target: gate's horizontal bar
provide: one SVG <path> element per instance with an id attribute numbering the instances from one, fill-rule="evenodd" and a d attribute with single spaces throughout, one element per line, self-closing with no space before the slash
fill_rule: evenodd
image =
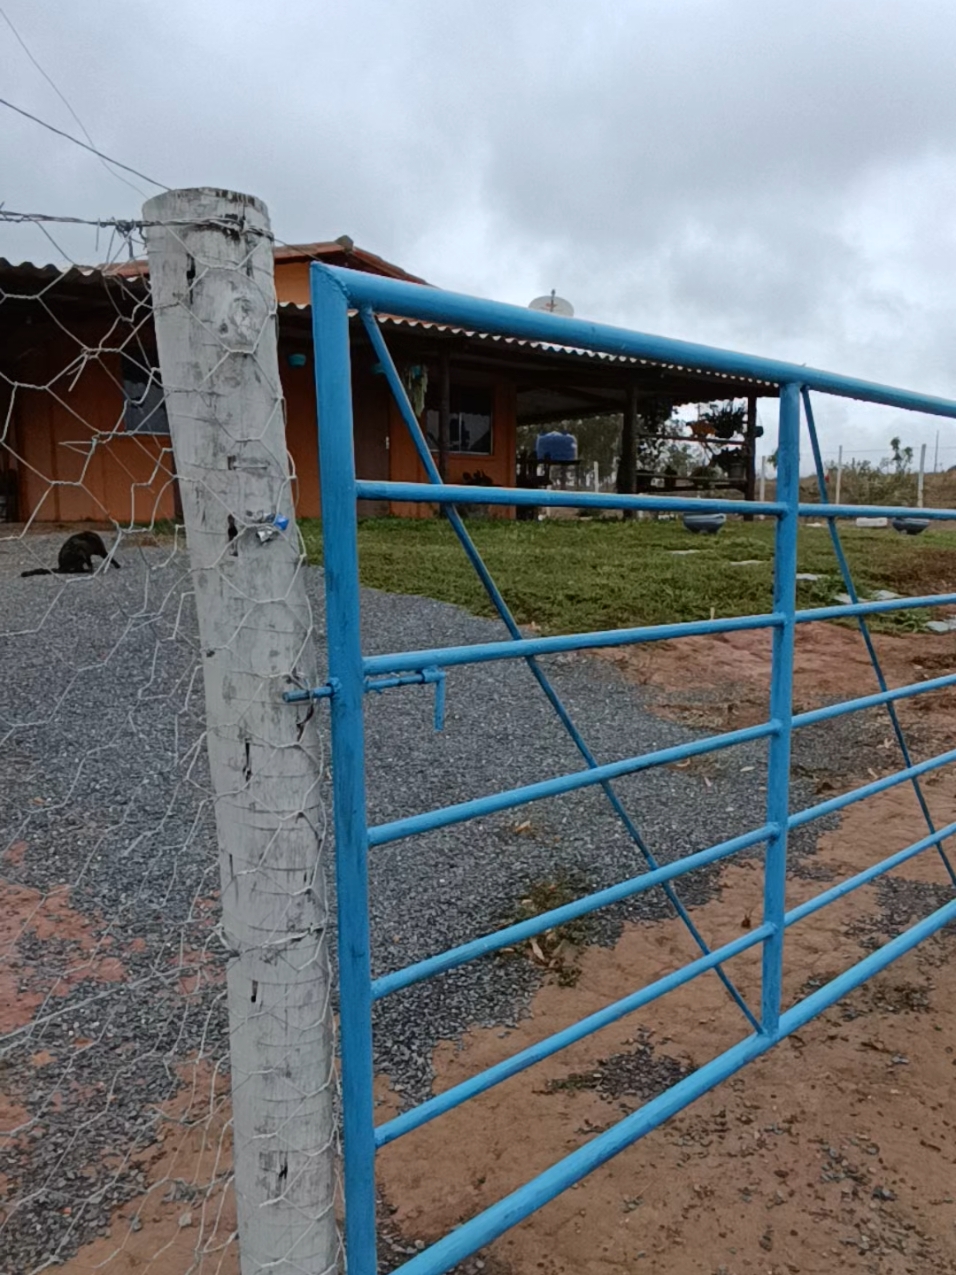
<path id="1" fill-rule="evenodd" d="M 772 721 L 715 736 L 711 736 L 630 758 L 489 795 L 371 827 L 368 833 L 368 846 L 377 846 L 549 797 L 557 796 L 648 769 L 776 734 L 780 729 L 780 722 Z"/>
<path id="2" fill-rule="evenodd" d="M 956 748 L 901 770 L 870 783 L 790 815 L 788 822 L 788 828 L 799 827 L 862 800 L 956 761 Z"/>
<path id="3" fill-rule="evenodd" d="M 956 417 L 956 402 L 791 363 L 529 309 L 355 271 L 313 263 L 311 270 L 332 275 L 353 308 L 367 307 L 384 314 L 458 326 L 490 335 L 496 334 L 570 348 L 593 350 L 622 357 L 678 366 L 674 370 L 713 371 L 730 376 L 767 382 L 766 393 L 774 396 L 778 386 L 789 383 L 830 394 L 942 416 Z"/>
<path id="4" fill-rule="evenodd" d="M 763 941 L 773 933 L 772 925 L 762 924 L 749 933 L 662 977 L 644 987 L 538 1042 L 377 1127 L 376 1146 L 383 1146 L 509 1078 L 630 1014 L 692 980 L 716 965 L 727 961 Z"/>
<path id="5" fill-rule="evenodd" d="M 776 825 L 768 824 L 760 828 L 689 855 L 531 918 L 458 946 L 374 980 L 372 984 L 373 1000 L 378 1000 L 403 988 L 440 974 L 488 954 L 509 947 L 595 911 L 635 896 L 666 882 L 726 858 L 766 840 L 777 831 Z"/>
<path id="6" fill-rule="evenodd" d="M 558 507 L 654 511 L 662 513 L 689 512 L 782 515 L 786 506 L 776 502 L 752 502 L 714 498 L 674 497 L 591 493 L 522 488 L 484 487 L 358 479 L 353 486 L 357 500 L 408 502 L 434 504 Z"/>
<path id="7" fill-rule="evenodd" d="M 801 517 L 850 519 L 860 517 L 878 517 L 916 519 L 924 518 L 936 521 L 956 520 L 956 510 L 933 508 L 867 505 L 835 505 L 823 503 L 801 503 L 797 508 Z"/>
<path id="8" fill-rule="evenodd" d="M 840 716 L 927 693 L 930 693 L 956 685 L 956 673 L 904 686 L 808 711 L 792 716 L 792 728 L 803 727 Z"/>
<path id="9" fill-rule="evenodd" d="M 956 592 L 947 594 L 928 595 L 837 605 L 796 611 L 795 619 L 797 623 L 805 623 L 898 611 L 903 610 L 956 604 Z"/>
<path id="10" fill-rule="evenodd" d="M 763 615 L 694 621 L 612 630 L 466 645 L 372 656 L 363 659 L 363 671 L 370 676 L 388 672 L 452 666 L 516 658 L 525 658 L 578 650 L 623 646 L 683 637 L 767 628 L 783 625 L 783 614 L 771 613 Z"/>
<path id="11" fill-rule="evenodd" d="M 788 911 L 785 916 L 785 925 L 788 927 L 806 918 L 831 903 L 870 881 L 886 873 L 935 846 L 956 832 L 956 822 L 953 822 L 881 861 L 869 867 Z"/>
<path id="12" fill-rule="evenodd" d="M 781 625 L 784 617 L 777 612 L 762 615 L 734 617 L 564 635 L 399 652 L 367 657 L 363 660 L 363 672 L 369 676 L 435 667 L 439 668 L 573 651 L 631 645 L 696 636 L 775 627 Z M 900 610 L 956 604 L 956 593 L 837 605 L 796 611 L 796 623 L 806 623 Z M 874 698 L 873 704 L 888 702 L 880 698 Z M 825 716 L 840 715 L 828 709 Z"/>
<path id="13" fill-rule="evenodd" d="M 956 899 L 936 911 L 783 1013 L 775 1035 L 753 1035 L 711 1060 L 605 1132 L 601 1134 L 402 1265 L 394 1275 L 441 1275 L 557 1196 L 764 1053 L 952 921 L 956 919 Z"/>

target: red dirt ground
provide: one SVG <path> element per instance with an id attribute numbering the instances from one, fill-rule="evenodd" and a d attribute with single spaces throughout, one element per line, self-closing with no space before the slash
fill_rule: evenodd
<path id="1" fill-rule="evenodd" d="M 497 1241 L 481 1258 L 485 1275 L 640 1275 L 829 1275 L 833 1270 L 888 1275 L 956 1273 L 956 934 L 944 933 L 910 954 L 845 1001 Z M 670 1080 L 747 1035 L 747 1026 L 713 974 L 500 1086 L 381 1152 L 379 1182 L 405 1240 L 430 1242 L 640 1105 L 641 1066 Z M 228 1100 L 221 1082 L 198 1062 L 169 1110 L 161 1137 L 146 1156 L 148 1191 L 118 1210 L 108 1232 L 60 1267 L 64 1274 L 237 1275 L 232 1197 L 224 1178 L 229 1166 Z M 682 926 L 669 920 L 626 927 L 615 949 L 589 948 L 578 953 L 580 976 L 573 987 L 547 981 L 516 1030 L 475 1030 L 435 1051 L 436 1088 L 443 1089 L 683 963 L 693 954 Z M 644 685 L 655 710 L 719 730 L 764 715 L 769 651 L 765 635 L 745 633 L 610 654 L 623 673 Z M 792 929 L 787 936 L 785 996 L 792 1001 L 859 959 L 893 929 L 929 909 L 921 893 L 948 881 L 938 855 L 930 852 L 892 874 L 895 911 L 873 884 Z M 787 902 L 796 903 L 923 834 L 912 790 L 900 787 L 844 812 L 839 828 L 820 837 L 812 873 L 791 877 Z M 815 625 L 798 632 L 795 706 L 873 691 L 873 676 L 856 633 Z M 65 894 L 44 900 L 8 883 L 0 886 L 0 943 L 13 944 L 21 926 L 76 939 L 78 958 L 98 963 L 98 978 L 123 977 L 120 962 L 90 943 Z M 694 915 L 709 942 L 716 945 L 744 933 L 760 913 L 761 875 L 756 863 L 725 866 L 717 895 Z M 952 670 L 956 637 L 877 637 L 891 685 Z M 946 692 L 900 710 L 923 743 L 952 738 L 954 694 Z M 956 819 L 956 768 L 936 773 L 925 790 L 937 820 Z M 758 959 L 748 952 L 729 970 L 751 1002 L 759 1000 Z M 0 985 L 9 1028 L 35 1008 Z M 398 1099 L 383 1076 L 378 1085 L 379 1119 L 397 1109 Z M 0 1097 L 0 1131 L 13 1131 L 25 1115 Z M 703 693 L 687 702 L 688 659 Z"/>

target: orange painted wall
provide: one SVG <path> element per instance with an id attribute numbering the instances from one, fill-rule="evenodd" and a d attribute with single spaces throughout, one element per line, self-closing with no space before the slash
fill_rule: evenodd
<path id="1" fill-rule="evenodd" d="M 34 517 L 42 521 L 107 521 L 147 523 L 175 515 L 169 438 L 114 434 L 122 409 L 118 354 L 88 361 L 74 381 L 74 369 L 65 374 L 83 344 L 95 346 L 99 338 L 86 332 L 78 343 L 65 335 L 45 341 L 43 349 L 20 374 L 22 380 L 47 386 L 40 390 L 17 390 L 14 409 L 14 445 L 18 458 L 20 519 Z"/>
<path id="2" fill-rule="evenodd" d="M 19 517 L 23 520 L 146 523 L 175 517 L 173 460 L 168 437 L 126 434 L 122 429 L 123 400 L 119 354 L 107 354 L 87 362 L 73 381 L 73 365 L 83 348 L 96 349 L 103 340 L 103 330 L 76 330 L 75 339 L 63 333 L 51 338 L 18 371 L 19 381 L 48 386 L 41 390 L 17 390 L 14 408 L 14 446 L 18 456 Z M 362 478 L 420 481 L 425 479 L 383 377 L 371 373 L 372 355 L 357 354 L 352 375 L 357 474 Z M 302 517 L 320 517 L 319 474 L 314 373 L 310 338 L 304 331 L 301 339 L 283 336 L 280 343 L 280 371 L 286 403 L 287 442 L 294 469 L 297 513 Z M 512 485 L 515 471 L 515 393 L 512 384 L 495 385 L 492 456 L 451 455 L 448 460 L 452 482 L 467 470 L 482 469 L 498 484 Z M 282 277 L 281 293 L 289 297 L 297 285 L 307 297 L 307 263 L 277 266 L 277 284 Z M 411 517 L 431 516 L 429 506 L 391 505 L 391 513 Z M 379 516 L 389 512 L 387 503 L 361 502 L 359 516 Z M 296 369 L 287 362 L 291 350 L 306 353 L 306 365 Z"/>
<path id="3" fill-rule="evenodd" d="M 303 368 L 291 368 L 284 355 L 280 355 L 280 373 L 286 405 L 286 439 L 295 478 L 294 495 L 297 517 L 316 518 L 320 516 L 319 478 L 316 404 L 313 367 L 310 359 Z"/>
<path id="4" fill-rule="evenodd" d="M 451 453 L 448 458 L 448 482 L 460 482 L 464 473 L 479 470 L 488 475 L 498 486 L 513 486 L 515 480 L 516 454 L 516 392 L 512 383 L 498 381 L 494 387 L 492 430 L 493 453 L 487 456 Z M 392 481 L 425 482 L 426 476 L 394 401 L 389 402 L 390 441 L 390 477 Z M 434 506 L 407 502 L 392 502 L 391 511 L 395 517 L 426 518 L 434 515 Z M 489 510 L 490 517 L 505 518 L 513 517 L 513 511 L 504 506 Z"/>
<path id="5" fill-rule="evenodd" d="M 275 267 L 275 278 L 276 294 L 278 302 L 290 302 L 300 305 L 308 305 L 310 301 L 309 280 L 308 276 L 310 263 L 306 261 L 297 261 L 287 262 L 277 261 Z"/>

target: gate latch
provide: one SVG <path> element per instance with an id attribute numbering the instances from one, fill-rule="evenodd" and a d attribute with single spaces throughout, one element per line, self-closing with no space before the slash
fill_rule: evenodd
<path id="1" fill-rule="evenodd" d="M 434 665 L 419 671 L 378 677 L 365 677 L 363 691 L 379 693 L 395 688 L 414 685 L 435 685 L 434 728 L 438 732 L 444 728 L 446 693 L 446 672 Z M 334 678 L 315 688 L 283 692 L 283 700 L 289 704 L 313 700 L 330 699 L 338 692 L 338 685 Z"/>

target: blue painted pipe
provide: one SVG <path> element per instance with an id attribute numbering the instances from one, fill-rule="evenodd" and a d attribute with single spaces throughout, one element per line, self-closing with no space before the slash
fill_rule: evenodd
<path id="1" fill-rule="evenodd" d="M 788 511 L 776 522 L 773 587 L 773 612 L 784 615 L 784 625 L 773 629 L 770 699 L 770 719 L 780 722 L 780 730 L 770 739 L 767 776 L 766 822 L 775 824 L 778 830 L 767 843 L 764 877 L 763 921 L 772 933 L 762 952 L 761 1029 L 771 1037 L 777 1030 L 781 1004 L 789 804 L 792 700 L 795 626 L 799 480 L 800 386 L 793 384 L 782 387 L 780 394 L 777 491 Z"/>
<path id="2" fill-rule="evenodd" d="M 397 1269 L 403 1275 L 440 1275 L 501 1235 L 686 1107 L 820 1014 L 956 918 L 956 899 L 942 907 L 783 1013 L 775 1035 L 757 1034 L 746 1039 L 692 1073 L 618 1123 L 462 1225 Z"/>
<path id="3" fill-rule="evenodd" d="M 348 316 L 343 294 L 327 279 L 312 277 L 312 311 L 316 383 L 319 429 L 320 475 L 323 516 L 336 532 L 324 539 L 325 579 L 329 681 L 336 691 L 330 699 L 331 737 L 335 761 L 332 772 L 337 908 L 345 1196 L 347 1200 L 345 1226 L 349 1268 L 352 1275 L 374 1275 L 377 1268 L 370 955 L 363 705 L 365 681 L 361 663 L 359 590 Z"/>
<path id="4" fill-rule="evenodd" d="M 785 920 L 788 928 L 856 889 L 906 862 L 933 847 L 937 847 L 941 841 L 956 832 L 956 821 L 933 832 L 906 848 L 888 857 L 788 911 Z"/>
<path id="5" fill-rule="evenodd" d="M 400 501 L 412 503 L 552 507 L 643 510 L 662 513 L 689 512 L 693 513 L 760 514 L 777 517 L 784 511 L 780 503 L 691 497 L 664 497 L 519 488 L 480 487 L 443 484 L 437 489 L 421 483 L 361 479 L 356 481 L 356 498 L 380 501 Z M 799 517 L 853 519 L 860 517 L 914 517 L 912 508 L 892 506 L 842 506 L 805 503 L 798 506 Z M 956 521 L 956 510 L 921 508 L 920 517 L 938 521 Z"/>
<path id="6" fill-rule="evenodd" d="M 287 703 L 294 703 L 331 698 L 333 694 L 333 687 L 329 682 L 314 688 L 283 692 L 282 700 Z"/>
<path id="7" fill-rule="evenodd" d="M 775 627 L 785 623 L 781 612 L 762 615 L 703 620 L 565 635 L 453 646 L 384 654 L 364 658 L 363 668 L 367 675 L 422 669 L 429 666 L 448 667 L 516 658 L 526 658 L 578 650 L 609 648 L 677 638 Z M 918 608 L 956 604 L 956 594 L 942 594 L 808 609 L 795 612 L 794 621 L 799 624 Z"/>
<path id="8" fill-rule="evenodd" d="M 389 689 L 415 685 L 442 683 L 446 674 L 439 668 L 423 668 L 418 671 L 405 673 L 396 676 L 376 677 L 365 677 L 364 689 L 366 693 L 381 692 Z M 284 692 L 282 697 L 284 702 L 292 703 L 331 698 L 337 689 L 330 681 L 315 688 Z"/>
<path id="9" fill-rule="evenodd" d="M 440 953 L 374 980 L 372 986 L 373 999 L 377 1000 L 406 987 L 435 976 L 491 953 L 513 946 L 541 933 L 603 908 L 635 896 L 663 883 L 727 858 L 764 841 L 777 830 L 771 825 L 765 826 L 692 854 L 528 919 Z"/>
<path id="10" fill-rule="evenodd" d="M 762 615 L 702 620 L 586 633 L 463 645 L 384 654 L 365 658 L 362 666 L 368 675 L 419 669 L 429 666 L 447 667 L 515 658 L 526 658 L 578 650 L 606 648 L 687 637 L 775 627 L 784 624 L 783 614 L 775 612 Z M 897 610 L 914 609 L 956 604 L 956 593 L 819 607 L 797 611 L 793 620 L 798 624 L 892 612 Z"/>
<path id="11" fill-rule="evenodd" d="M 591 509 L 644 510 L 670 514 L 681 511 L 699 513 L 752 513 L 773 516 L 782 513 L 782 506 L 774 502 L 748 502 L 715 498 L 669 497 L 592 493 L 520 488 L 463 486 L 443 483 L 439 485 L 366 479 L 356 481 L 356 499 L 396 502 L 400 501 L 423 504 L 462 505 L 474 504 L 504 506 L 563 507 Z"/>
<path id="12" fill-rule="evenodd" d="M 542 1040 L 379 1126 L 376 1131 L 376 1145 L 381 1147 L 584 1038 L 606 1027 L 692 980 L 722 962 L 726 962 L 771 936 L 774 930 L 768 925 L 760 925 L 749 933 L 701 957 Z"/>
<path id="13" fill-rule="evenodd" d="M 816 520 L 833 518 L 844 519 L 854 519 L 858 517 L 897 517 L 912 518 L 916 516 L 938 521 L 947 521 L 956 519 L 956 511 L 943 509 L 925 509 L 921 508 L 917 511 L 908 507 L 839 505 L 806 503 L 799 506 L 800 517 L 810 517 Z"/>
<path id="14" fill-rule="evenodd" d="M 914 609 L 956 604 L 956 593 L 932 595 L 838 605 L 808 609 L 796 612 L 796 623 L 808 623 L 826 620 L 851 618 L 863 615 L 881 614 L 901 610 Z"/>
<path id="15" fill-rule="evenodd" d="M 368 675 L 425 668 L 429 666 L 447 667 L 515 658 L 527 658 L 585 649 L 600 649 L 691 636 L 767 628 L 784 623 L 779 613 L 754 616 L 704 620 L 585 633 L 474 644 L 395 653 L 366 657 L 362 666 Z"/>
<path id="16" fill-rule="evenodd" d="M 773 395 L 781 384 L 793 383 L 831 394 L 952 418 L 956 416 L 956 402 L 781 361 L 550 314 L 355 271 L 312 264 L 313 278 L 318 270 L 326 270 L 355 309 L 369 308 L 387 314 L 462 327 L 475 331 L 612 354 L 622 357 L 679 365 L 679 370 L 713 371 L 734 377 L 763 381 L 766 395 Z"/>
<path id="17" fill-rule="evenodd" d="M 806 711 L 796 715 L 792 719 L 793 729 L 811 725 L 840 716 L 908 698 L 930 693 L 956 685 L 956 673 L 905 686 Z"/>
<path id="18" fill-rule="evenodd" d="M 915 776 L 923 775 L 956 761 L 956 748 L 901 770 L 870 783 L 793 814 L 789 818 L 789 825 L 791 829 L 808 823 L 910 780 Z"/>
<path id="19" fill-rule="evenodd" d="M 368 828 L 368 845 L 374 847 L 546 798 L 560 795 L 668 763 L 734 746 L 752 740 L 778 735 L 781 730 L 779 721 L 772 719 L 766 723 L 716 736 L 711 736 L 653 752 L 455 804 Z M 875 794 L 956 761 L 956 750 L 952 750 L 789 816 L 787 826 L 792 829 L 803 825 Z"/>
<path id="20" fill-rule="evenodd" d="M 366 692 L 382 692 L 386 690 L 414 685 L 424 685 L 441 683 L 446 675 L 439 669 L 426 667 L 416 672 L 410 672 L 399 675 L 376 678 L 366 678 L 365 685 Z"/>
<path id="21" fill-rule="evenodd" d="M 765 723 L 655 751 L 616 762 L 593 766 L 581 771 L 495 793 L 371 827 L 368 831 L 368 845 L 374 847 L 477 818 L 545 798 L 557 796 L 686 758 L 720 750 L 753 740 L 769 737 L 779 733 L 780 724 L 772 720 Z"/>

